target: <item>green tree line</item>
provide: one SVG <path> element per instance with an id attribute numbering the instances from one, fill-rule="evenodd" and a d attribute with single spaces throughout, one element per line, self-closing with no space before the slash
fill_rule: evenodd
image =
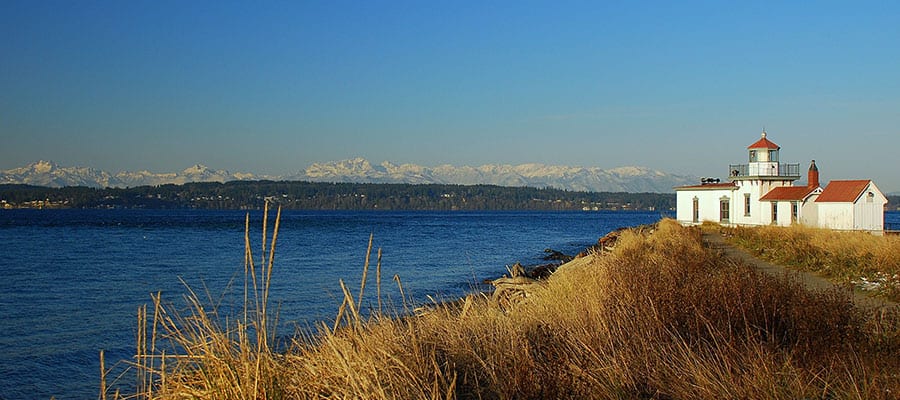
<path id="1" fill-rule="evenodd" d="M 578 210 L 587 209 L 624 210 L 670 210 L 675 208 L 675 193 L 578 192 L 550 188 L 508 187 L 489 185 L 403 184 L 327 183 L 286 181 L 235 181 L 224 183 L 210 182 L 122 188 L 100 188 L 77 187 L 51 188 L 26 185 L 0 185 L 0 200 L 6 208 L 23 207 L 88 208 L 189 208 L 212 209 L 253 209 L 262 207 L 266 200 L 288 209 L 325 210 Z"/>

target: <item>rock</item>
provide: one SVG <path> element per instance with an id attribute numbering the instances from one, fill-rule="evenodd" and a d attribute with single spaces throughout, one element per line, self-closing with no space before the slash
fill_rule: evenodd
<path id="1" fill-rule="evenodd" d="M 619 236 L 626 228 L 619 228 L 598 239 L 597 244 L 591 246 L 579 253 L 575 258 L 581 258 L 586 256 L 591 253 L 602 253 L 612 251 Z"/>
<path id="2" fill-rule="evenodd" d="M 532 268 L 526 275 L 531 278 L 540 280 L 549 278 L 556 270 L 561 264 L 557 263 L 549 263 L 547 264 L 539 265 Z"/>
<path id="3" fill-rule="evenodd" d="M 544 260 L 555 260 L 565 262 L 571 261 L 574 257 L 552 249 L 547 248 L 543 251 L 549 254 L 543 257 Z"/>

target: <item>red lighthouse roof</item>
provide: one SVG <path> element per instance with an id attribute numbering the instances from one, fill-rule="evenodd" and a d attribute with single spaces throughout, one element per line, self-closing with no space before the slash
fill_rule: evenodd
<path id="1" fill-rule="evenodd" d="M 772 149 L 777 150 L 781 147 L 766 138 L 766 133 L 764 129 L 761 136 L 762 137 L 758 141 L 749 146 L 748 145 L 748 149 Z"/>
<path id="2" fill-rule="evenodd" d="M 816 202 L 855 202 L 862 194 L 864 190 L 868 187 L 871 182 L 870 180 L 841 180 L 837 181 L 833 180 L 826 187 Z"/>
<path id="3" fill-rule="evenodd" d="M 801 201 L 805 199 L 819 187 L 800 186 L 798 187 L 788 186 L 783 187 L 778 187 L 774 188 L 760 198 L 760 201 Z"/>

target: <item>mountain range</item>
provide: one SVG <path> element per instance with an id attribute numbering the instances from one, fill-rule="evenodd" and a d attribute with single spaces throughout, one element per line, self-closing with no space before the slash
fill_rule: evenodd
<path id="1" fill-rule="evenodd" d="M 321 182 L 440 184 L 489 184 L 501 186 L 528 186 L 541 188 L 546 187 L 577 191 L 612 192 L 671 192 L 673 187 L 698 182 L 696 177 L 671 174 L 647 168 L 630 166 L 608 169 L 538 164 L 507 165 L 499 164 L 489 164 L 476 167 L 444 165 L 431 167 L 409 164 L 398 165 L 386 161 L 375 166 L 363 157 L 333 162 L 315 163 L 295 174 L 280 176 L 257 175 L 250 173 L 234 173 L 224 170 L 215 170 L 198 163 L 179 172 L 165 173 L 155 173 L 147 171 L 111 173 L 89 167 L 63 167 L 51 161 L 39 161 L 23 167 L 0 171 L 0 184 L 26 184 L 50 187 L 79 186 L 96 187 L 131 187 L 148 185 L 181 184 L 192 182 L 224 182 L 238 180 L 283 180 Z"/>

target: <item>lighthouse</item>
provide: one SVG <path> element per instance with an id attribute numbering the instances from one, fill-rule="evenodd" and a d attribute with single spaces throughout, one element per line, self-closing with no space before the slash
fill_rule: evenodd
<path id="1" fill-rule="evenodd" d="M 707 220 L 726 224 L 759 225 L 771 223 L 771 204 L 759 201 L 765 194 L 776 188 L 792 186 L 794 181 L 799 179 L 800 164 L 788 164 L 780 162 L 780 147 L 768 138 L 767 132 L 763 130 L 759 139 L 747 147 L 747 163 L 728 165 L 728 182 L 714 185 L 706 184 L 676 187 L 677 201 L 677 219 L 684 222 L 697 223 Z"/>
<path id="2" fill-rule="evenodd" d="M 800 163 L 790 164 L 780 162 L 780 146 L 769 139 L 767 133 L 763 130 L 758 140 L 747 147 L 748 159 L 747 164 L 733 164 L 729 165 L 730 174 L 729 178 L 735 185 L 734 201 L 739 203 L 740 212 L 733 216 L 730 222 L 741 224 L 757 225 L 771 223 L 773 214 L 770 204 L 760 201 L 763 196 L 774 189 L 781 187 L 792 187 L 795 181 L 800 178 Z M 777 222 L 777 209 L 774 213 Z"/>
<path id="3" fill-rule="evenodd" d="M 779 158 L 780 146 L 771 141 L 767 137 L 767 133 L 763 131 L 760 139 L 748 147 L 748 164 L 733 164 L 729 166 L 731 181 L 761 180 L 777 182 L 776 187 L 790 184 L 800 177 L 800 164 L 783 164 L 779 162 Z"/>
<path id="4" fill-rule="evenodd" d="M 730 225 L 773 225 L 786 226 L 799 223 L 804 225 L 845 230 L 862 230 L 879 234 L 883 228 L 883 209 L 886 199 L 871 180 L 831 181 L 825 189 L 820 187 L 819 170 L 814 159 L 810 164 L 807 173 L 807 184 L 795 187 L 795 183 L 801 176 L 800 164 L 781 163 L 779 146 L 769 139 L 764 129 L 759 139 L 747 147 L 747 163 L 730 164 L 728 168 L 728 182 L 722 183 L 717 178 L 704 178 L 699 185 L 676 187 L 677 220 L 685 224 L 694 224 L 709 221 Z"/>

